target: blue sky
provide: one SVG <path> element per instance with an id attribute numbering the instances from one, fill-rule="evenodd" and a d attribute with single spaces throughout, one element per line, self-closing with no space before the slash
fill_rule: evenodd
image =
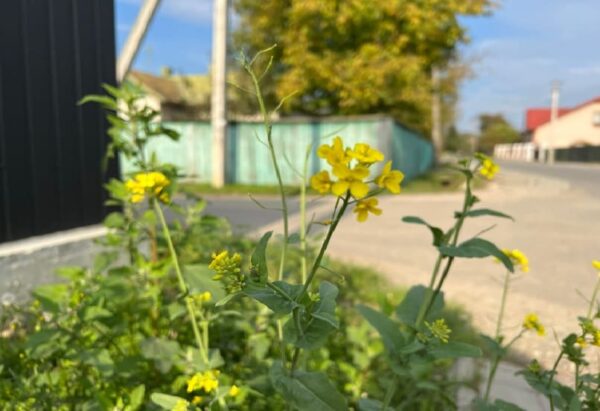
<path id="1" fill-rule="evenodd" d="M 477 126 L 477 115 L 482 112 L 501 112 L 517 127 L 522 128 L 525 108 L 549 105 L 552 80 L 561 81 L 561 106 L 571 106 L 600 95 L 600 0 L 504 0 L 492 17 L 463 19 L 473 41 L 462 49 L 463 56 L 474 64 L 475 77 L 464 83 L 461 93 L 459 128 L 463 130 L 474 130 Z M 134 65 L 138 69 L 158 73 L 163 66 L 169 66 L 179 73 L 206 73 L 210 61 L 212 0 L 164 0 Z M 117 0 L 117 40 L 120 48 L 137 13 L 141 0 Z"/>

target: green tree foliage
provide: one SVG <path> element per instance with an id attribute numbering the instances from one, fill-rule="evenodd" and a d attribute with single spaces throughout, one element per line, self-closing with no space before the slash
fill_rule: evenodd
<path id="1" fill-rule="evenodd" d="M 489 153 L 493 152 L 493 148 L 496 144 L 513 143 L 520 141 L 520 133 L 506 120 L 502 114 L 481 114 L 479 117 L 480 128 L 479 144 L 478 142 L 479 151 Z"/>
<path id="2" fill-rule="evenodd" d="M 467 15 L 481 15 L 490 11 L 490 0 L 421 0 L 417 1 L 361 0 L 336 1 L 332 0 L 235 0 L 234 6 L 241 19 L 235 34 L 236 45 L 248 46 L 250 54 L 278 43 L 274 57 L 273 78 L 264 92 L 273 102 L 296 91 L 296 96 L 283 107 L 284 112 L 315 115 L 381 113 L 390 114 L 406 124 L 423 131 L 428 131 L 431 89 L 430 72 L 433 65 L 445 67 L 456 57 L 456 46 L 468 40 L 464 29 L 457 17 Z"/>

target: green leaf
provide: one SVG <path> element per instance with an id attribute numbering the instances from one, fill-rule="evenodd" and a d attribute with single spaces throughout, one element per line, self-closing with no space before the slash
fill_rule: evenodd
<path id="1" fill-rule="evenodd" d="M 299 336 L 294 322 L 294 318 L 290 318 L 285 325 L 285 336 L 287 341 L 293 344 L 297 347 L 309 350 L 313 350 L 323 346 L 332 332 L 339 327 L 335 313 L 338 290 L 336 286 L 329 282 L 324 281 L 320 284 L 319 291 L 319 300 L 315 306 L 313 311 L 307 316 L 302 312 L 298 314 L 302 316 L 301 324 L 303 328 L 303 334 Z"/>
<path id="2" fill-rule="evenodd" d="M 428 288 L 422 285 L 418 285 L 410 288 L 404 299 L 402 301 L 396 308 L 396 314 L 401 322 L 413 326 L 416 322 L 421 306 L 424 302 L 429 292 L 430 292 Z M 427 317 L 426 320 L 431 320 L 439 317 L 444 305 L 444 296 L 442 291 L 437 296 Z"/>
<path id="3" fill-rule="evenodd" d="M 56 269 L 56 275 L 71 281 L 75 281 L 81 279 L 85 276 L 86 271 L 83 267 L 75 266 L 67 266 Z"/>
<path id="4" fill-rule="evenodd" d="M 283 396 L 287 403 L 291 405 L 300 411 L 348 411 L 348 406 L 346 400 L 337 390 L 325 374 L 318 372 L 307 372 L 297 371 L 291 378 L 286 372 L 280 362 L 275 362 L 272 367 L 270 373 L 271 382 L 274 388 Z"/>
<path id="5" fill-rule="evenodd" d="M 92 102 L 97 103 L 101 105 L 105 108 L 115 111 L 118 109 L 117 102 L 113 99 L 107 96 L 99 95 L 87 95 L 81 99 L 78 103 L 80 105 L 86 104 Z"/>
<path id="6" fill-rule="evenodd" d="M 50 284 L 40 286 L 35 289 L 32 294 L 39 300 L 43 309 L 52 313 L 56 313 L 60 310 L 60 306 L 68 302 L 69 294 L 69 286 L 66 284 Z"/>
<path id="7" fill-rule="evenodd" d="M 438 227 L 433 226 L 428 223 L 419 217 L 413 216 L 407 216 L 402 218 L 402 221 L 406 223 L 413 224 L 423 225 L 429 228 L 433 236 L 433 245 L 437 246 L 441 245 L 444 239 L 444 234 L 443 230 Z"/>
<path id="8" fill-rule="evenodd" d="M 202 264 L 195 264 L 193 265 L 185 265 L 183 268 L 183 276 L 191 294 L 195 294 L 209 291 L 212 295 L 215 302 L 225 298 L 226 294 L 218 281 L 211 280 L 215 273 L 206 265 Z"/>
<path id="9" fill-rule="evenodd" d="M 125 219 L 122 213 L 118 212 L 112 212 L 105 217 L 103 224 L 108 228 L 122 228 L 125 224 Z"/>
<path id="10" fill-rule="evenodd" d="M 271 284 L 276 288 L 280 290 L 280 293 L 267 285 L 250 282 L 246 285 L 243 291 L 246 295 L 257 300 L 268 307 L 277 315 L 281 316 L 289 314 L 298 304 L 294 300 L 300 293 L 302 289 L 302 285 L 294 285 L 281 281 L 276 281 Z"/>
<path id="11" fill-rule="evenodd" d="M 34 359 L 43 358 L 47 360 L 55 353 L 60 350 L 65 348 L 69 338 L 62 331 L 54 329 L 43 329 L 30 335 L 25 342 L 25 348 L 29 356 Z"/>
<path id="12" fill-rule="evenodd" d="M 495 339 L 483 334 L 479 335 L 483 341 L 484 348 L 491 353 L 494 357 L 504 357 L 507 352 L 505 348 Z"/>
<path id="13" fill-rule="evenodd" d="M 266 250 L 268 242 L 272 235 L 272 231 L 265 233 L 259 241 L 254 252 L 251 257 L 251 265 L 252 263 L 251 273 L 255 281 L 261 283 L 266 283 L 268 280 L 268 269 L 266 255 Z"/>
<path id="14" fill-rule="evenodd" d="M 154 393 L 150 397 L 152 402 L 166 410 L 172 410 L 176 406 L 178 402 L 183 401 L 188 402 L 183 398 L 171 395 L 160 393 Z"/>
<path id="15" fill-rule="evenodd" d="M 83 363 L 90 365 L 98 369 L 102 375 L 108 377 L 112 375 L 114 370 L 114 363 L 107 349 L 91 349 L 93 350 L 88 350 L 81 353 L 78 356 Z"/>
<path id="16" fill-rule="evenodd" d="M 515 404 L 511 403 L 501 400 L 497 399 L 493 404 L 489 404 L 485 403 L 482 399 L 476 399 L 473 403 L 474 411 L 525 411 L 524 409 Z"/>
<path id="17" fill-rule="evenodd" d="M 83 321 L 90 321 L 101 318 L 105 318 L 112 317 L 113 313 L 106 309 L 102 307 L 98 306 L 90 306 L 85 309 L 83 316 Z"/>
<path id="18" fill-rule="evenodd" d="M 457 246 L 445 245 L 437 247 L 441 253 L 446 256 L 469 258 L 483 258 L 493 256 L 500 260 L 510 272 L 514 272 L 513 262 L 495 245 L 489 241 L 481 238 L 473 238 L 466 241 Z"/>
<path id="19" fill-rule="evenodd" d="M 405 343 L 405 339 L 399 328 L 399 325 L 385 315 L 369 307 L 362 305 L 358 305 L 357 309 L 362 316 L 377 330 L 381 337 L 385 346 L 388 351 L 394 353 L 401 349 Z"/>
<path id="20" fill-rule="evenodd" d="M 471 210 L 465 213 L 464 216 L 467 217 L 493 216 L 503 218 L 509 219 L 514 221 L 514 218 L 509 215 L 506 214 L 495 210 L 489 209 L 483 208 L 485 209 L 477 209 Z M 457 217 L 459 217 L 461 213 L 457 213 Z"/>
<path id="21" fill-rule="evenodd" d="M 128 411 L 135 411 L 139 409 L 143 404 L 145 392 L 145 385 L 141 384 L 131 391 L 129 395 L 129 402 Z"/>
<path id="22" fill-rule="evenodd" d="M 163 338 L 149 338 L 142 341 L 140 345 L 141 353 L 146 359 L 153 360 L 158 370 L 164 374 L 170 371 L 181 351 L 179 344 L 175 341 L 170 340 Z"/>
<path id="23" fill-rule="evenodd" d="M 449 341 L 450 342 L 433 347 L 429 350 L 429 353 L 436 358 L 440 359 L 451 358 L 476 357 L 481 357 L 482 353 L 480 348 L 469 344 L 458 342 Z"/>

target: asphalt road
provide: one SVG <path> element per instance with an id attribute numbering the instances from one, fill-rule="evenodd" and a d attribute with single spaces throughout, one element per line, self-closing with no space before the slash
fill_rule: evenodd
<path id="1" fill-rule="evenodd" d="M 557 163 L 550 165 L 517 161 L 509 161 L 505 160 L 499 162 L 501 168 L 512 171 L 545 177 L 555 178 L 568 183 L 574 188 L 583 189 L 590 195 L 600 196 L 600 164 L 566 163 Z"/>

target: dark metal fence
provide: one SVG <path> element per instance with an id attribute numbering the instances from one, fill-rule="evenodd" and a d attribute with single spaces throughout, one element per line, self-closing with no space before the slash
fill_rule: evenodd
<path id="1" fill-rule="evenodd" d="M 600 146 L 584 146 L 580 147 L 575 147 L 560 149 L 555 149 L 555 161 L 576 162 L 600 162 Z"/>
<path id="2" fill-rule="evenodd" d="M 77 101 L 86 94 L 100 92 L 101 83 L 115 83 L 114 5 L 112 0 L 1 0 L 0 5 L 0 242 L 96 223 L 105 215 L 103 182 L 110 175 L 117 175 L 117 165 L 113 163 L 105 173 L 101 169 L 101 160 L 106 144 L 106 123 L 102 111 L 95 105 L 77 106 Z"/>

